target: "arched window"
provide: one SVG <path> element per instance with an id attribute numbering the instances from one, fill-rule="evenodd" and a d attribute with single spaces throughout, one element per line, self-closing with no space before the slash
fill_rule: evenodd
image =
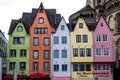
<path id="1" fill-rule="evenodd" d="M 117 26 L 118 28 L 117 27 L 119 33 L 120 31 L 120 14 L 118 14 L 117 19 Z"/>

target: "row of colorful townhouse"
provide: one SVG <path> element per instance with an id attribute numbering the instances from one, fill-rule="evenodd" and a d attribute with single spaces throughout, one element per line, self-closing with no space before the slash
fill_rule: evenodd
<path id="1" fill-rule="evenodd" d="M 71 25 L 71 26 L 66 23 L 63 17 L 62 16 L 62 19 L 60 14 L 56 14 L 56 10 L 54 9 L 45 9 L 42 3 L 38 9 L 34 9 L 33 8 L 32 13 L 23 13 L 23 17 L 18 20 L 12 20 L 9 30 L 8 34 L 9 36 L 9 45 L 8 43 L 9 48 L 7 70 L 7 74 L 13 74 L 13 71 L 15 67 L 16 62 L 18 66 L 18 74 L 27 75 L 38 73 L 49 76 L 52 80 L 84 80 L 88 79 L 91 80 L 99 78 L 103 80 L 108 80 L 113 79 L 113 65 L 115 57 L 113 35 L 108 25 L 102 16 L 100 18 L 97 23 L 91 23 L 87 24 L 82 16 L 78 18 L 77 23 Z"/>

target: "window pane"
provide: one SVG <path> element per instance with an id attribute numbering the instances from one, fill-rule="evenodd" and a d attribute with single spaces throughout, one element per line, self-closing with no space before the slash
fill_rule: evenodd
<path id="1" fill-rule="evenodd" d="M 54 66 L 54 71 L 59 71 L 59 65 L 57 64 L 55 65 Z"/>
<path id="2" fill-rule="evenodd" d="M 65 25 L 61 25 L 61 30 L 65 30 Z"/>
<path id="3" fill-rule="evenodd" d="M 38 70 L 38 62 L 33 62 L 33 70 Z"/>
<path id="4" fill-rule="evenodd" d="M 77 43 L 81 42 L 81 35 L 76 35 L 76 41 Z"/>
<path id="5" fill-rule="evenodd" d="M 73 55 L 74 57 L 78 57 L 78 50 L 79 49 L 75 48 L 73 50 Z"/>
<path id="6" fill-rule="evenodd" d="M 109 52 L 109 48 L 104 48 L 104 54 L 105 56 L 109 56 L 110 55 Z"/>
<path id="7" fill-rule="evenodd" d="M 62 38 L 62 44 L 67 44 L 67 38 L 68 37 L 64 36 Z"/>
<path id="8" fill-rule="evenodd" d="M 83 23 L 79 23 L 79 28 L 83 28 Z"/>
<path id="9" fill-rule="evenodd" d="M 110 65 L 107 64 L 103 65 L 103 70 L 109 70 L 109 66 Z"/>
<path id="10" fill-rule="evenodd" d="M 67 64 L 63 64 L 62 67 L 62 71 L 67 71 Z"/>
<path id="11" fill-rule="evenodd" d="M 40 38 L 36 37 L 34 39 L 34 44 L 32 44 L 36 46 L 39 45 L 39 39 Z"/>
<path id="12" fill-rule="evenodd" d="M 49 45 L 49 38 L 44 38 L 44 44 L 45 46 Z"/>
<path id="13" fill-rule="evenodd" d="M 67 50 L 62 50 L 62 58 L 67 58 Z"/>
<path id="14" fill-rule="evenodd" d="M 26 62 L 20 62 L 20 70 L 25 70 L 26 68 Z"/>
<path id="15" fill-rule="evenodd" d="M 38 50 L 34 50 L 33 53 L 33 57 L 34 59 L 38 59 Z"/>
<path id="16" fill-rule="evenodd" d="M 78 71 L 78 64 L 74 64 L 73 67 L 73 71 Z"/>
<path id="17" fill-rule="evenodd" d="M 80 64 L 80 71 L 84 71 L 84 65 L 82 64 Z"/>
<path id="18" fill-rule="evenodd" d="M 96 51 L 96 56 L 101 56 L 102 55 L 101 51 L 102 52 L 100 48 L 97 48 Z"/>
<path id="19" fill-rule="evenodd" d="M 44 58 L 47 59 L 49 58 L 49 51 L 48 50 L 44 50 Z"/>
<path id="20" fill-rule="evenodd" d="M 20 57 L 26 57 L 26 50 L 22 49 L 24 50 L 20 50 Z"/>
<path id="21" fill-rule="evenodd" d="M 54 58 L 59 58 L 59 50 L 54 50 Z"/>
<path id="22" fill-rule="evenodd" d="M 108 38 L 107 40 L 107 35 L 103 35 L 103 41 L 107 42 Z"/>
<path id="23" fill-rule="evenodd" d="M 84 48 L 80 48 L 80 57 L 84 57 L 85 56 L 85 52 Z"/>
<path id="24" fill-rule="evenodd" d="M 59 44 L 59 37 L 55 36 L 57 37 L 54 37 L 54 44 Z"/>
<path id="25" fill-rule="evenodd" d="M 94 69 L 96 70 L 100 70 L 100 65 L 98 64 L 96 64 Z"/>
<path id="26" fill-rule="evenodd" d="M 86 66 L 86 71 L 91 71 L 91 66 L 92 65 L 88 64 Z"/>
<path id="27" fill-rule="evenodd" d="M 83 35 L 83 42 L 88 42 L 88 36 L 87 35 Z"/>
<path id="28" fill-rule="evenodd" d="M 86 56 L 90 57 L 91 55 L 91 48 L 86 48 Z"/>
<path id="29" fill-rule="evenodd" d="M 48 62 L 44 62 L 44 70 L 48 70 L 49 66 L 49 63 Z"/>
<path id="30" fill-rule="evenodd" d="M 10 50 L 10 57 L 16 57 L 16 50 L 12 49 L 14 50 Z"/>

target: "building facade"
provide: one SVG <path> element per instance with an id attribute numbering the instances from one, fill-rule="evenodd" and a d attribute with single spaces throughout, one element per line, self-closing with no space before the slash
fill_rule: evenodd
<path id="1" fill-rule="evenodd" d="M 73 27 L 71 33 L 71 46 L 70 44 L 71 48 L 71 76 L 73 80 L 78 80 L 78 79 L 82 80 L 86 80 L 87 79 L 92 80 L 93 78 L 93 73 L 92 75 L 93 69 L 93 49 L 92 45 L 93 47 L 92 39 L 93 41 L 92 36 L 92 31 L 90 31 L 90 27 L 89 29 L 83 17 L 79 17 L 76 24 L 74 24 L 76 25 L 71 27 Z"/>
<path id="2" fill-rule="evenodd" d="M 115 52 L 114 43 L 113 34 L 108 25 L 104 19 L 103 17 L 99 17 L 101 18 L 99 19 L 94 31 L 93 32 L 93 39 L 94 55 L 94 78 L 98 79 L 99 80 L 109 80 L 113 79 L 113 62 L 115 62 Z"/>
<path id="3" fill-rule="evenodd" d="M 30 65 L 29 63 L 30 68 L 29 70 L 30 74 L 39 73 L 46 75 L 50 77 L 51 68 L 50 64 L 51 66 L 51 56 L 50 58 L 51 54 L 51 33 L 54 32 L 55 26 L 53 25 L 57 24 L 58 19 L 59 21 L 60 15 L 58 14 L 56 14 L 56 9 L 45 9 L 42 3 L 41 3 L 38 9 L 37 9 L 34 17 L 30 27 L 30 43 L 31 41 L 30 46 Z"/>
<path id="4" fill-rule="evenodd" d="M 71 67 L 70 62 L 70 33 L 69 28 L 65 21 L 63 17 L 62 18 L 57 28 L 53 34 L 51 36 L 51 42 L 52 40 L 51 45 L 51 74 L 52 80 L 70 80 L 70 65 Z"/>
<path id="5" fill-rule="evenodd" d="M 25 29 L 29 28 L 24 22 L 23 20 L 12 20 L 10 28 L 8 33 L 9 37 L 8 48 L 9 46 L 8 52 L 8 56 L 7 54 L 8 59 L 7 66 L 7 74 L 13 74 L 15 68 L 15 64 L 17 64 L 18 74 L 27 75 L 29 74 L 29 56 L 30 52 L 29 54 L 30 46 L 29 34 L 28 30 Z"/>
<path id="6" fill-rule="evenodd" d="M 75 23 L 76 23 L 77 17 L 81 16 L 82 15 L 85 19 L 86 23 L 94 23 L 98 21 L 101 16 L 103 16 L 108 24 L 114 35 L 115 48 L 116 60 L 115 59 L 116 63 L 116 68 L 119 68 L 120 66 L 120 56 L 119 58 L 120 54 L 120 45 L 119 47 L 120 43 L 120 35 L 119 37 L 120 33 L 120 1 L 118 0 L 86 0 L 86 6 L 80 10 L 73 14 L 69 17 L 69 22 L 72 23 L 71 25 Z"/>
<path id="7" fill-rule="evenodd" d="M 1 63 L 2 68 L 2 72 L 0 72 L 4 75 L 8 74 L 7 73 L 7 69 L 6 71 L 7 67 L 7 60 L 8 46 L 8 41 L 4 35 L 4 34 L 0 29 L 0 56 L 2 59 L 2 65 Z"/>

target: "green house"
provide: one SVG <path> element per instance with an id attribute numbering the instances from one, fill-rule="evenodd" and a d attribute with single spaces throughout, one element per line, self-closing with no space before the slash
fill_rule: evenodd
<path id="1" fill-rule="evenodd" d="M 30 44 L 29 31 L 29 24 L 28 26 L 26 21 L 25 23 L 25 19 L 23 22 L 20 18 L 19 20 L 12 20 L 11 23 L 8 34 L 9 36 L 8 49 L 8 53 L 7 57 L 8 55 L 7 70 L 7 74 L 12 74 L 14 73 L 15 65 L 16 63 L 17 65 L 18 74 L 27 75 L 29 74 L 29 53 L 30 49 L 29 51 L 30 47 L 29 48 Z"/>

